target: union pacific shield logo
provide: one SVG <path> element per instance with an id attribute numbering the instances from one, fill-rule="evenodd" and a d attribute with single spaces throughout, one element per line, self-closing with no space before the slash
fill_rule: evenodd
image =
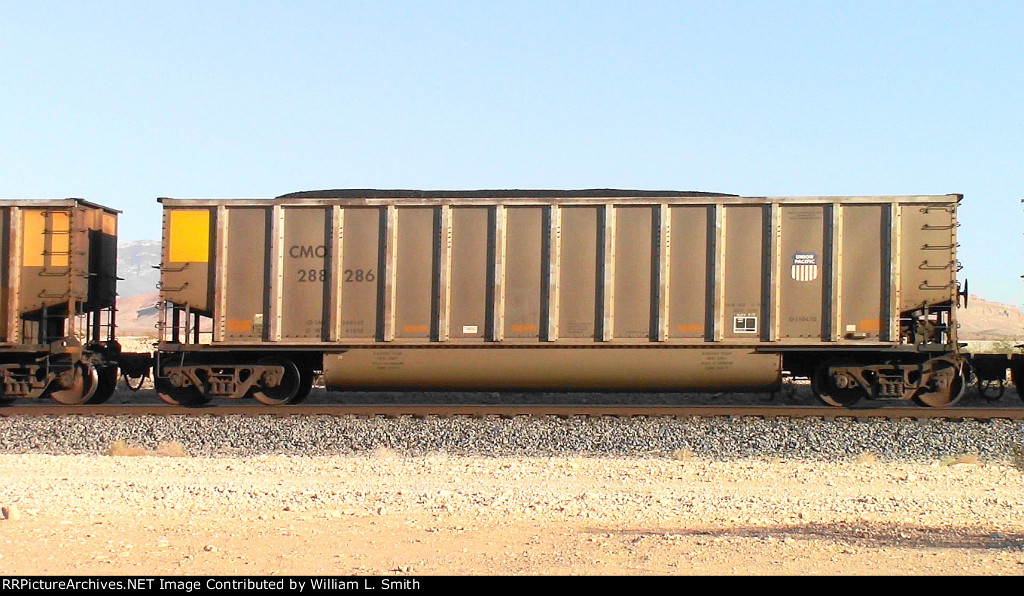
<path id="1" fill-rule="evenodd" d="M 818 267 L 816 254 L 812 253 L 794 253 L 791 274 L 793 279 L 797 281 L 812 281 L 816 279 L 818 275 Z"/>

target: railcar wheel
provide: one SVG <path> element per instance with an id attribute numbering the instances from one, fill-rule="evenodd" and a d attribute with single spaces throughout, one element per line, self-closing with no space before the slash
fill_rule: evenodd
<path id="1" fill-rule="evenodd" d="M 312 389 L 315 375 L 311 369 L 300 369 L 300 381 L 299 390 L 295 397 L 291 400 L 290 404 L 296 404 L 306 399 L 309 395 Z"/>
<path id="2" fill-rule="evenodd" d="M 86 403 L 91 399 L 99 387 L 99 377 L 96 368 L 90 364 L 77 362 L 69 369 L 58 376 L 57 383 L 63 387 L 55 391 L 50 391 L 49 395 L 55 401 L 63 405 L 78 405 Z"/>
<path id="3" fill-rule="evenodd" d="M 99 404 L 108 401 L 115 391 L 119 374 L 116 366 L 108 366 L 98 370 L 98 384 L 95 392 L 91 398 L 86 401 L 90 404 Z"/>
<path id="4" fill-rule="evenodd" d="M 176 387 L 172 385 L 166 377 L 154 376 L 154 388 L 157 392 L 158 396 L 161 400 L 169 405 L 178 406 L 193 407 L 202 406 L 208 402 L 209 398 L 201 393 L 198 389 L 192 386 L 184 387 Z"/>
<path id="5" fill-rule="evenodd" d="M 923 391 L 924 387 L 913 397 L 918 404 L 932 407 L 945 407 L 953 405 L 959 401 L 965 393 L 967 384 L 963 366 L 943 358 L 937 358 L 924 363 L 923 378 L 935 379 L 925 384 L 936 387 L 934 391 Z"/>
<path id="6" fill-rule="evenodd" d="M 310 393 L 308 389 L 303 390 L 305 378 L 292 360 L 284 358 L 270 357 L 261 359 L 257 364 L 265 366 L 281 366 L 284 370 L 284 374 L 278 379 L 271 379 L 265 374 L 260 380 L 256 390 L 253 394 L 254 398 L 261 403 L 268 405 L 284 405 L 297 402 Z"/>
<path id="7" fill-rule="evenodd" d="M 835 367 L 854 366 L 848 362 L 838 361 L 828 361 L 819 366 L 812 377 L 812 389 L 816 397 L 824 404 L 835 407 L 851 407 L 864 397 L 864 392 L 855 382 L 844 387 L 840 387 L 835 380 L 829 375 L 829 369 Z"/>

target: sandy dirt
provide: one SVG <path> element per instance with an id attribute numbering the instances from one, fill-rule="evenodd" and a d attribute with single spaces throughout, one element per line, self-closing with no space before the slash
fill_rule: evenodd
<path id="1" fill-rule="evenodd" d="M 980 462 L 917 464 L 877 462 L 870 457 L 842 464 L 799 461 L 700 461 L 682 454 L 674 458 L 544 458 L 402 457 L 382 451 L 368 456 L 212 458 L 179 457 L 0 455 L 0 505 L 11 510 L 11 518 L 0 522 L 0 573 L 11 575 L 60 574 L 231 575 L 634 574 L 1020 574 L 1024 569 L 1024 475 L 1011 465 Z"/>

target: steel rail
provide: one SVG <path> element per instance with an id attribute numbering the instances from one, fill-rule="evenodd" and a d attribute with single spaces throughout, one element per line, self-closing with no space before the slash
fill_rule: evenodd
<path id="1" fill-rule="evenodd" d="M 264 416 L 280 417 L 297 416 L 415 417 L 496 417 L 507 418 L 520 416 L 587 417 L 673 417 L 677 418 L 726 417 L 853 419 L 940 419 L 955 421 L 969 420 L 1024 419 L 1024 408 L 963 408 L 883 407 L 839 408 L 820 406 L 721 406 L 692 405 L 670 406 L 638 405 L 521 405 L 517 406 L 481 405 L 400 404 L 396 405 L 302 405 L 271 407 L 259 405 L 211 405 L 193 408 L 166 405 L 28 406 L 19 405 L 0 408 L 0 417 L 85 416 Z"/>

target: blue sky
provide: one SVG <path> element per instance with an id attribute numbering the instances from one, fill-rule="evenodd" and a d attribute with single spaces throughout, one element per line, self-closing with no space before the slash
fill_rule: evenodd
<path id="1" fill-rule="evenodd" d="M 962 193 L 960 252 L 972 293 L 1001 302 L 1024 304 L 1024 205 L 1024 2 L 719 1 L 701 2 L 494 2 L 312 1 L 104 2 L 0 0 L 0 196 L 24 198 L 79 196 L 123 210 L 120 236 L 126 240 L 159 238 L 159 197 L 264 197 L 318 188 L 629 188 L 715 191 L 758 196 L 933 194 Z"/>

